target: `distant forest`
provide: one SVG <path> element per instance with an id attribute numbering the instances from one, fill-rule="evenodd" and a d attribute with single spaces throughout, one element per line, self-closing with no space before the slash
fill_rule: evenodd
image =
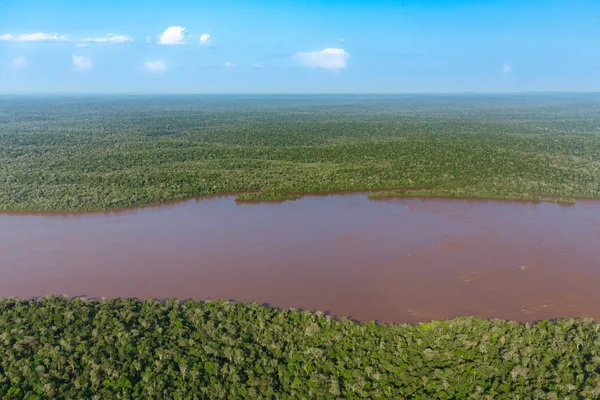
<path id="1" fill-rule="evenodd" d="M 600 95 L 569 94 L 364 96 L 70 96 L 4 96 L 0 98 L 0 210 L 81 210 L 122 208 L 211 193 L 256 191 L 245 198 L 290 198 L 289 193 L 356 189 L 367 190 L 430 187 L 430 194 L 539 199 L 600 196 Z"/>

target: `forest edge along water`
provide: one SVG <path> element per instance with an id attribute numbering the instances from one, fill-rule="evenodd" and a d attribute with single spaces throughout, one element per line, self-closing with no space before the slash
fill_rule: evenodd
<path id="1" fill-rule="evenodd" d="M 362 189 L 350 190 L 336 190 L 305 192 L 265 192 L 257 190 L 249 191 L 221 192 L 181 198 L 160 202 L 128 207 L 60 211 L 56 210 L 0 210 L 0 215 L 79 215 L 96 213 L 107 214 L 118 214 L 148 208 L 162 207 L 176 205 L 187 202 L 218 198 L 231 198 L 237 203 L 279 203 L 296 200 L 305 197 L 327 197 L 337 195 L 342 196 L 356 194 L 366 195 L 371 200 L 384 200 L 396 198 L 426 198 L 472 200 L 514 201 L 524 203 L 530 203 L 553 202 L 567 205 L 574 204 L 578 200 L 585 200 L 589 199 L 600 200 L 596 197 L 531 194 L 520 195 L 516 194 L 511 197 L 507 195 L 496 197 L 485 197 L 473 195 L 467 195 L 447 194 L 442 190 L 432 187 L 402 187 L 400 188 L 385 188 L 366 190 Z M 256 195 L 256 197 L 245 198 L 246 195 Z"/>
<path id="2" fill-rule="evenodd" d="M 230 299 L 237 301 L 267 303 L 276 307 L 327 311 L 335 316 L 394 323 L 426 321 L 465 315 L 525 321 L 563 317 L 600 317 L 600 294 L 596 289 L 600 283 L 600 201 L 581 199 L 573 204 L 441 198 L 401 198 L 369 199 L 365 192 L 317 196 L 305 195 L 297 200 L 278 203 L 237 203 L 232 195 L 221 195 L 125 210 L 87 213 L 0 213 L 1 297 L 35 297 L 54 294 L 95 297 Z"/>
<path id="3" fill-rule="evenodd" d="M 127 96 L 57 97 L 5 96 L 0 103 L 0 182 L 0 209 L 27 211 L 76 211 L 133 207 L 208 194 L 260 190 L 271 200 L 275 195 L 340 190 L 374 190 L 403 187 L 432 187 L 431 194 L 477 197 L 522 197 L 543 195 L 599 198 L 600 138 L 598 134 L 599 96 L 595 94 L 446 96 L 221 96 Z"/>

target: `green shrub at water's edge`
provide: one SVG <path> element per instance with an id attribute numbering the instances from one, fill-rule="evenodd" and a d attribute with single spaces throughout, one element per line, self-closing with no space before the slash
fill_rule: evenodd
<path id="1" fill-rule="evenodd" d="M 319 313 L 273 309 L 259 305 L 227 302 L 165 301 L 118 299 L 101 301 L 50 297 L 38 300 L 0 300 L 0 399 L 40 398 L 169 398 L 254 399 L 291 398 L 446 399 L 549 398 L 595 399 L 600 396 L 600 323 L 589 320 L 564 319 L 523 325 L 512 322 L 464 317 L 415 325 L 384 325 L 337 320 Z"/>
<path id="2" fill-rule="evenodd" d="M 368 195 L 370 199 L 383 199 L 393 197 L 469 197 L 483 199 L 495 199 L 518 200 L 527 201 L 546 202 L 566 204 L 575 204 L 577 199 L 558 196 L 549 196 L 530 194 L 501 193 L 487 192 L 470 188 L 447 189 L 439 188 L 434 189 L 412 190 L 402 190 L 378 191 L 372 192 Z"/>
<path id="3" fill-rule="evenodd" d="M 296 194 L 282 193 L 262 192 L 260 193 L 249 193 L 239 194 L 235 196 L 235 201 L 240 202 L 249 202 L 272 201 L 277 201 L 296 200 L 302 197 Z"/>

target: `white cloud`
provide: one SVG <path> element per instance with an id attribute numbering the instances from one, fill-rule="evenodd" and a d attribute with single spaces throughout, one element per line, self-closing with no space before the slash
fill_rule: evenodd
<path id="1" fill-rule="evenodd" d="M 250 68 L 255 69 L 260 69 L 264 68 L 263 64 L 259 63 L 255 63 L 257 64 L 253 64 L 249 66 Z"/>
<path id="2" fill-rule="evenodd" d="M 320 51 L 314 52 L 300 52 L 295 54 L 294 57 L 296 59 L 304 65 L 313 68 L 320 68 L 337 70 L 346 68 L 346 62 L 350 55 L 344 49 L 338 48 L 327 48 Z"/>
<path id="3" fill-rule="evenodd" d="M 123 43 L 133 41 L 133 40 L 130 36 L 126 35 L 119 35 L 109 34 L 104 37 L 96 38 L 84 38 L 83 41 L 85 42 L 108 43 Z"/>
<path id="4" fill-rule="evenodd" d="M 17 57 L 11 61 L 11 65 L 17 68 L 24 68 L 28 66 L 28 64 L 27 60 L 23 57 Z"/>
<path id="5" fill-rule="evenodd" d="M 64 34 L 36 32 L 38 33 L 34 33 L 17 35 L 7 34 L 0 35 L 0 41 L 27 41 L 31 42 L 36 41 L 68 41 L 85 42 L 108 43 L 121 43 L 128 42 L 133 40 L 129 35 L 119 35 L 109 34 L 104 37 L 92 38 L 94 37 L 89 37 L 79 40 L 73 40 L 69 38 L 69 35 Z M 77 45 L 77 47 L 85 47 L 81 45 Z"/>
<path id="6" fill-rule="evenodd" d="M 200 39 L 199 39 L 201 44 L 205 44 L 209 42 L 211 35 L 207 33 L 203 33 L 200 37 Z"/>
<path id="7" fill-rule="evenodd" d="M 92 69 L 93 65 L 92 63 L 87 57 L 83 56 L 72 55 L 73 64 L 76 69 L 81 70 L 88 70 Z"/>
<path id="8" fill-rule="evenodd" d="M 55 33 L 48 33 L 36 32 L 38 33 L 24 34 L 14 36 L 10 34 L 6 34 L 0 35 L 0 40 L 5 41 L 64 41 L 68 40 L 68 35 L 62 35 Z"/>
<path id="9" fill-rule="evenodd" d="M 158 43 L 163 44 L 171 45 L 176 44 L 183 44 L 182 39 L 183 41 L 185 28 L 181 26 L 172 26 L 168 28 L 160 35 Z"/>
<path id="10" fill-rule="evenodd" d="M 512 67 L 509 65 L 505 63 L 506 64 L 504 64 L 502 69 L 503 73 L 507 74 L 511 72 L 512 71 Z"/>
<path id="11" fill-rule="evenodd" d="M 155 60 L 157 61 L 149 61 L 145 63 L 145 66 L 148 71 L 153 72 L 162 72 L 166 70 L 166 66 L 163 61 L 159 60 Z"/>
<path id="12" fill-rule="evenodd" d="M 75 44 L 75 47 L 81 48 L 86 47 L 90 46 L 89 45 L 85 43 L 79 43 Z"/>
<path id="13" fill-rule="evenodd" d="M 235 64 L 229 61 L 226 61 L 223 65 L 224 67 L 229 68 L 234 68 L 235 66 Z"/>
<path id="14" fill-rule="evenodd" d="M 151 36 L 146 36 L 145 41 L 147 42 L 145 43 L 150 43 L 151 41 Z"/>
<path id="15" fill-rule="evenodd" d="M 343 44 L 344 42 L 345 44 L 345 39 L 341 38 L 340 37 L 339 42 Z"/>

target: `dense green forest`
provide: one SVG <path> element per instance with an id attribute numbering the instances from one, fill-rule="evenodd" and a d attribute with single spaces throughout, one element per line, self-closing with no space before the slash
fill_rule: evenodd
<path id="1" fill-rule="evenodd" d="M 424 187 L 436 188 L 437 193 L 465 193 L 477 197 L 600 196 L 600 95 L 553 94 L 549 95 L 522 95 L 402 96 L 132 96 L 60 97 L 0 96 L 0 210 L 65 210 L 118 208 L 212 193 L 239 191 L 264 191 L 262 196 L 252 195 L 247 199 L 275 199 L 280 194 L 316 191 Z"/>
<path id="2" fill-rule="evenodd" d="M 275 309 L 259 305 L 227 302 L 166 301 L 119 299 L 101 301 L 50 297 L 37 300 L 0 300 L 0 399 L 36 399 L 40 398 L 131 399 L 161 398 L 168 399 L 323 399 L 328 398 L 413 399 L 488 399 L 509 398 L 562 399 L 600 399 L 600 324 L 589 320 L 560 320 L 523 325 L 499 320 L 488 321 L 470 317 L 413 325 L 383 325 L 334 319 L 321 313 Z"/>
<path id="3" fill-rule="evenodd" d="M 543 202 L 550 202 L 568 204 L 576 204 L 576 199 L 572 197 L 552 196 L 543 195 L 532 193 L 512 193 L 508 192 L 496 193 L 490 192 L 484 195 L 477 190 L 477 188 L 467 187 L 461 188 L 446 189 L 442 188 L 424 189 L 404 189 L 380 191 L 374 191 L 368 194 L 370 199 L 383 199 L 391 197 L 480 197 L 484 197 L 494 199 L 504 199 Z"/>

